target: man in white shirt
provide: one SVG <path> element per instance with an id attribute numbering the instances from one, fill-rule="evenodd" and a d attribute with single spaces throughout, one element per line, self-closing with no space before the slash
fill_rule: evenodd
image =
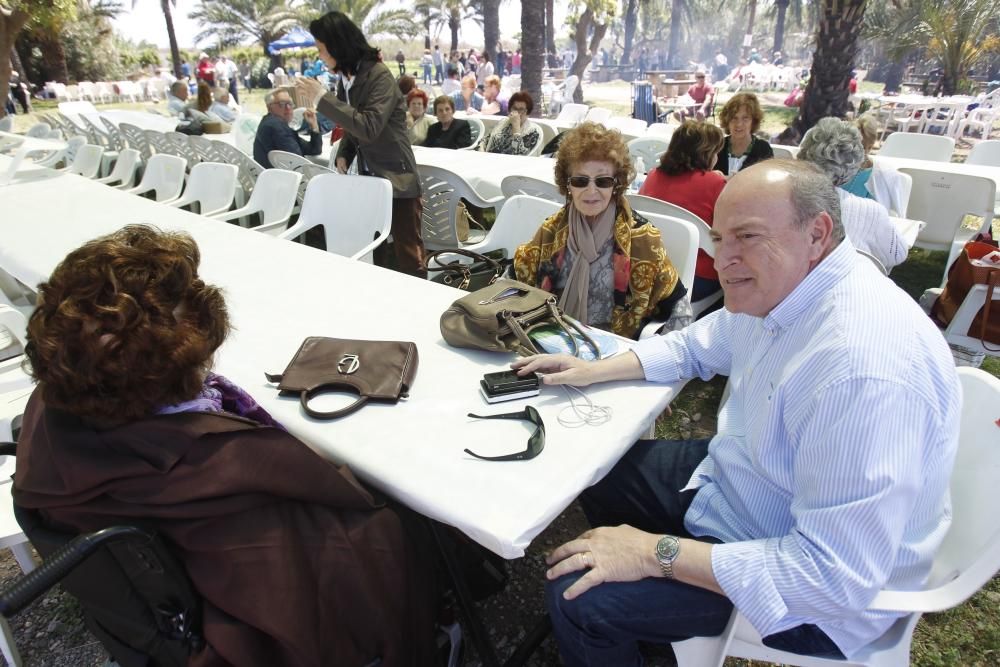
<path id="1" fill-rule="evenodd" d="M 549 555 L 547 602 L 563 658 L 568 665 L 639 665 L 638 641 L 662 643 L 721 633 L 735 606 L 774 648 L 804 654 L 848 659 L 887 630 L 899 614 L 866 610 L 880 588 L 911 589 L 923 583 L 950 522 L 949 479 L 958 440 L 961 393 L 952 358 L 942 337 L 917 304 L 855 251 L 841 226 L 839 200 L 828 177 L 812 165 L 788 160 L 767 160 L 734 175 L 717 201 L 712 236 L 726 306 L 682 330 L 640 341 L 633 351 L 597 362 L 585 362 L 566 355 L 533 357 L 513 363 L 514 368 L 544 373 L 545 384 L 587 385 L 599 381 L 638 379 L 665 383 L 688 377 L 730 376 L 731 395 L 720 411 L 717 435 L 709 441 L 639 441 L 607 476 L 580 497 L 593 528 Z"/>
<path id="2" fill-rule="evenodd" d="M 227 123 L 231 123 L 235 121 L 238 111 L 230 106 L 230 94 L 228 90 L 220 87 L 213 90 L 213 103 L 208 111 L 215 115 L 223 121 Z"/>
<path id="3" fill-rule="evenodd" d="M 239 103 L 238 92 L 239 68 L 236 63 L 223 54 L 216 66 L 217 75 L 227 80 L 226 86 L 232 98 L 237 104 Z"/>

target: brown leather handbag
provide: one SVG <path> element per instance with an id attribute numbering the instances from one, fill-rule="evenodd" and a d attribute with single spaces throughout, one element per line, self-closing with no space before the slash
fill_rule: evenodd
<path id="1" fill-rule="evenodd" d="M 455 301 L 441 316 L 440 329 L 443 337 L 451 346 L 502 352 L 515 352 L 522 355 L 536 354 L 540 352 L 528 334 L 534 329 L 546 325 L 556 325 L 566 333 L 573 347 L 574 355 L 578 355 L 577 336 L 594 350 L 596 356 L 601 356 L 598 347 L 591 337 L 574 321 L 564 317 L 558 306 L 556 297 L 545 291 L 515 280 L 499 279 L 490 285 L 462 297 Z"/>
<path id="2" fill-rule="evenodd" d="M 298 394 L 303 408 L 307 415 L 319 419 L 335 419 L 354 412 L 371 400 L 393 403 L 407 397 L 417 372 L 418 356 L 416 344 L 412 342 L 355 340 L 323 337 L 308 337 L 304 341 L 283 373 L 279 374 L 265 374 L 269 382 L 277 383 L 282 395 Z M 357 401 L 336 411 L 322 412 L 310 408 L 309 401 L 321 391 L 346 390 L 358 394 Z"/>
<path id="3" fill-rule="evenodd" d="M 946 326 L 953 318 L 974 285 L 981 284 L 988 286 L 985 303 L 973 320 L 967 335 L 980 340 L 983 344 L 1000 345 L 1000 309 L 994 305 L 993 296 L 995 290 L 1000 288 L 1000 269 L 973 265 L 971 260 L 981 258 L 997 249 L 997 245 L 979 241 L 970 241 L 949 269 L 947 282 L 944 289 L 932 308 L 931 315 L 941 326 Z"/>

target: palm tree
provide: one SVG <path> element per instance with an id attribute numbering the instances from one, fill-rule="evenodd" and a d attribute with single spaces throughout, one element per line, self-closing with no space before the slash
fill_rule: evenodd
<path id="1" fill-rule="evenodd" d="M 173 22 L 171 6 L 176 7 L 176 0 L 160 0 L 161 7 L 164 17 L 166 25 L 174 77 L 180 78 L 181 74 L 180 64 L 181 62 L 180 54 Z M 138 0 L 132 0 L 132 9 L 137 4 Z"/>
<path id="2" fill-rule="evenodd" d="M 302 23 L 331 11 L 340 11 L 353 21 L 369 39 L 381 35 L 391 35 L 405 42 L 420 34 L 423 29 L 418 17 L 413 10 L 401 8 L 384 10 L 379 10 L 382 0 L 310 0 L 299 13 Z"/>
<path id="3" fill-rule="evenodd" d="M 822 7 L 816 41 L 816 46 L 809 80 L 798 116 L 792 125 L 802 135 L 821 118 L 828 116 L 844 117 L 848 108 L 848 91 L 854 60 L 858 46 L 857 42 L 862 29 L 867 0 L 822 0 Z"/>
<path id="4" fill-rule="evenodd" d="M 11 53 L 16 39 L 21 30 L 27 23 L 31 17 L 32 8 L 29 3 L 15 3 L 11 9 L 0 5 L 0 53 L 5 55 Z M 11 74 L 11 64 L 9 58 L 0 56 L 0 100 L 8 100 L 9 85 Z M 6 104 L 0 104 L 0 119 L 6 115 Z"/>
<path id="5" fill-rule="evenodd" d="M 909 3 L 897 3 L 875 13 L 867 25 L 866 33 L 886 39 L 891 57 L 897 61 L 914 52 L 922 52 L 941 63 L 942 72 L 941 92 L 946 95 L 955 94 L 959 81 L 970 68 L 986 59 L 992 53 L 1000 51 L 1000 38 L 997 34 L 997 22 L 1000 18 L 1000 6 L 993 0 L 951 0 L 947 2 L 936 2 L 929 0 L 917 0 Z"/>
<path id="6" fill-rule="evenodd" d="M 485 44 L 484 49 L 488 56 L 491 62 L 496 62 L 496 47 L 500 37 L 499 22 L 499 10 L 500 0 L 482 0 L 482 6 L 484 37 Z"/>
<path id="7" fill-rule="evenodd" d="M 284 0 L 203 0 L 188 17 L 197 21 L 202 30 L 196 37 L 196 41 L 213 38 L 222 43 L 237 43 L 250 38 L 258 42 L 266 54 L 268 45 L 300 22 L 298 14 L 293 10 L 287 8 Z"/>
<path id="8" fill-rule="evenodd" d="M 542 96 L 541 86 L 544 48 L 544 30 L 545 0 L 521 0 L 521 50 L 522 54 L 521 69 L 521 88 L 530 94 L 534 100 L 540 102 L 535 107 L 534 115 L 540 115 Z"/>

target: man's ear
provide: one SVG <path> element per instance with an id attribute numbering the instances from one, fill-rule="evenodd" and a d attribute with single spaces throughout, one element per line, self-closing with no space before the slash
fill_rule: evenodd
<path id="1" fill-rule="evenodd" d="M 810 255 L 811 259 L 816 260 L 820 259 L 825 255 L 832 245 L 833 241 L 832 236 L 834 224 L 830 215 L 826 212 L 821 212 L 812 220 L 809 227 L 810 247 Z"/>

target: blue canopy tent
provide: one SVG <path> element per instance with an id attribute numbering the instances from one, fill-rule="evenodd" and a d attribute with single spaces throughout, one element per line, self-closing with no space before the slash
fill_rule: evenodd
<path id="1" fill-rule="evenodd" d="M 268 45 L 269 54 L 276 55 L 280 50 L 310 47 L 315 45 L 315 41 L 312 35 L 304 29 L 299 27 L 295 27 L 279 39 L 272 42 Z"/>

